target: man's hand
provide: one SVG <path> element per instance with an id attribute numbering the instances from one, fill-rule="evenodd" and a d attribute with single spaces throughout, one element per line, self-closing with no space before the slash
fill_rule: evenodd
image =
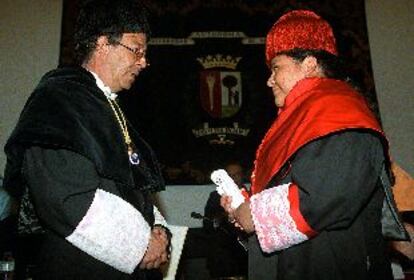
<path id="1" fill-rule="evenodd" d="M 152 230 L 150 239 L 147 250 L 138 268 L 144 269 L 148 269 L 159 268 L 163 264 L 167 262 L 169 258 L 168 246 L 169 242 L 167 235 L 165 231 L 162 227 L 155 226 Z"/>

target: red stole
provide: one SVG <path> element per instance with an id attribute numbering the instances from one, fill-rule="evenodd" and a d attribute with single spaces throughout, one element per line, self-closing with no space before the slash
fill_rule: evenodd
<path id="1" fill-rule="evenodd" d="M 265 188 L 272 178 L 288 160 L 295 153 L 303 146 L 311 141 L 329 134 L 348 129 L 369 129 L 384 135 L 379 124 L 362 96 L 361 96 L 345 82 L 324 78 L 308 78 L 298 82 L 290 92 L 285 101 L 285 106 L 280 110 L 277 118 L 268 131 L 257 151 L 252 178 L 252 194 L 260 192 Z"/>

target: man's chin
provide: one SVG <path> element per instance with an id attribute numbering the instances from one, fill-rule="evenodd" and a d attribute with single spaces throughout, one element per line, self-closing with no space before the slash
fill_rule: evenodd
<path id="1" fill-rule="evenodd" d="M 131 89 L 133 82 L 131 83 L 127 83 L 123 85 L 122 90 L 127 90 Z"/>

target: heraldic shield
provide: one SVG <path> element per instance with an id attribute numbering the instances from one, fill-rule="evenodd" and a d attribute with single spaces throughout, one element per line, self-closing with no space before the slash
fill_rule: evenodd
<path id="1" fill-rule="evenodd" d="M 212 69 L 208 69 L 200 72 L 200 93 L 201 103 L 204 110 L 209 113 L 210 116 L 214 118 L 227 118 L 232 116 L 238 112 L 242 104 L 242 95 L 241 74 L 237 71 L 223 71 Z"/>

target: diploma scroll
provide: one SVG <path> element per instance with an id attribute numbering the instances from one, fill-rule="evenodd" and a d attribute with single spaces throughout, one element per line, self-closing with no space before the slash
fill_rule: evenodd
<path id="1" fill-rule="evenodd" d="M 231 208 L 236 209 L 245 201 L 245 197 L 243 196 L 241 191 L 237 185 L 234 181 L 228 174 L 225 170 L 221 169 L 217 170 L 215 170 L 211 175 L 211 180 L 217 185 L 216 189 L 217 191 L 221 196 L 224 195 L 230 196 L 232 199 Z"/>

